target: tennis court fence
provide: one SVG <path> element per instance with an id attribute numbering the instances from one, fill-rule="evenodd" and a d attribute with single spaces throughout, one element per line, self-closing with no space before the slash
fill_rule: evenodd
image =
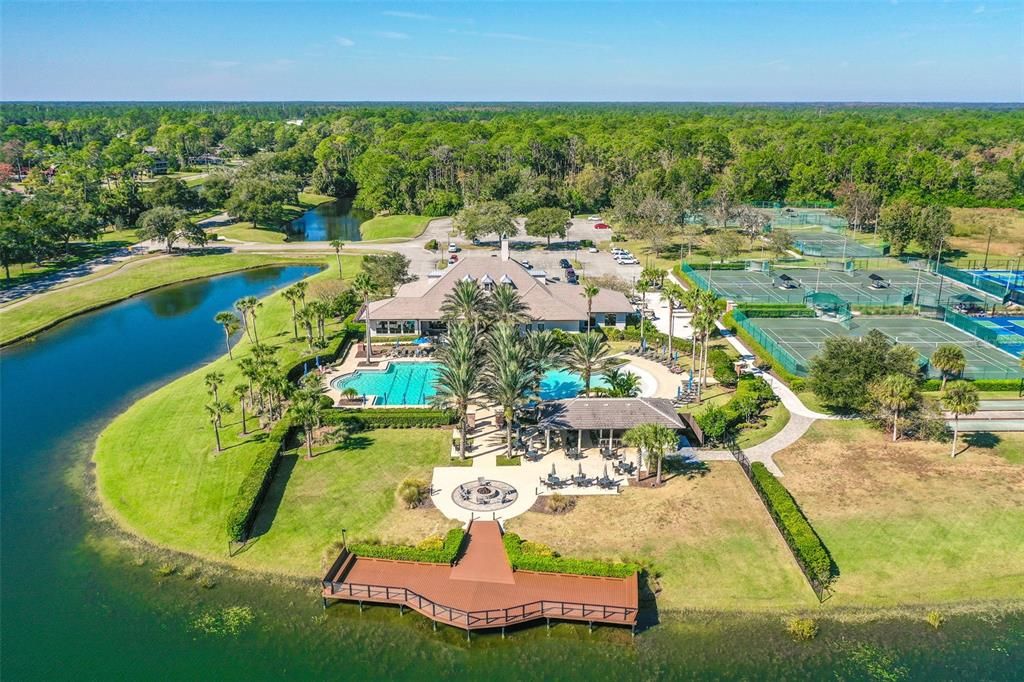
<path id="1" fill-rule="evenodd" d="M 1003 302 L 1007 294 L 1007 288 L 989 279 L 984 278 L 976 274 L 957 269 L 944 264 L 940 263 L 937 268 L 938 273 L 949 278 L 971 286 L 984 292 L 997 297 Z"/>
<path id="2" fill-rule="evenodd" d="M 943 318 L 946 322 L 998 348 L 1008 350 L 1012 346 L 1020 346 L 1024 341 L 1022 336 L 990 327 L 984 325 L 976 319 L 962 314 L 950 309 L 944 308 Z"/>
<path id="3" fill-rule="evenodd" d="M 807 376 L 808 368 L 762 330 L 751 322 L 743 311 L 734 308 L 733 317 L 739 327 L 747 333 L 768 353 L 772 356 L 776 363 L 789 373 L 800 376 Z"/>

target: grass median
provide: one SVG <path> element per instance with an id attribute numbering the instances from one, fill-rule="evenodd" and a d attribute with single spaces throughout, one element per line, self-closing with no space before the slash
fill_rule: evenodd
<path id="1" fill-rule="evenodd" d="M 432 218 L 427 216 L 411 215 L 394 215 L 373 218 L 361 224 L 360 229 L 363 240 L 368 241 L 386 239 L 410 239 L 419 236 L 425 229 Z"/>

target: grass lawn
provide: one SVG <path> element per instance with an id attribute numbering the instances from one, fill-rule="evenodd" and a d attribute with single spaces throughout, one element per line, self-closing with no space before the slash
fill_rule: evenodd
<path id="1" fill-rule="evenodd" d="M 274 244 L 285 243 L 287 240 L 287 235 L 281 231 L 259 228 L 254 228 L 250 222 L 240 222 L 224 227 L 218 227 L 213 232 L 222 238 L 248 242 L 267 243 Z"/>
<path id="2" fill-rule="evenodd" d="M 799 442 L 774 457 L 786 475 L 783 480 L 834 557 L 840 572 L 834 596 L 825 607 L 883 606 L 993 599 L 1019 599 L 1024 593 L 1024 467 L 1007 460 L 1005 452 L 1018 451 L 1024 440 L 1017 433 L 1006 439 L 1001 452 L 992 439 L 979 438 L 979 444 L 951 460 L 948 444 L 907 442 L 891 443 L 887 436 L 858 421 L 817 422 Z"/>
<path id="3" fill-rule="evenodd" d="M 1024 254 L 1024 212 L 1014 209 L 976 208 L 951 208 L 954 233 L 950 240 L 950 247 L 966 253 L 966 257 L 983 258 L 986 248 L 988 226 L 995 225 L 997 232 L 993 235 L 989 249 L 989 258 L 999 260 L 1018 257 Z"/>
<path id="4" fill-rule="evenodd" d="M 182 281 L 272 264 L 311 262 L 300 257 L 284 255 L 239 254 L 208 254 L 191 253 L 171 257 L 149 258 L 124 267 L 111 276 L 36 296 L 17 306 L 9 306 L 0 311 L 0 346 L 25 337 L 81 313 L 110 304 L 151 289 Z M 320 258 L 316 262 L 327 262 Z"/>
<path id="5" fill-rule="evenodd" d="M 309 191 L 304 191 L 299 193 L 298 199 L 302 206 L 308 208 L 312 208 L 324 203 L 325 203 L 337 200 L 333 197 L 319 194 Z"/>
<path id="6" fill-rule="evenodd" d="M 419 236 L 425 229 L 432 218 L 427 216 L 409 215 L 392 215 L 372 218 L 360 225 L 360 231 L 364 240 L 368 241 L 383 239 L 409 239 Z"/>
<path id="7" fill-rule="evenodd" d="M 226 560 L 225 514 L 251 462 L 259 434 L 239 435 L 237 412 L 231 415 L 221 433 L 225 451 L 217 455 L 204 407 L 208 399 L 203 377 L 210 371 L 224 372 L 223 396 L 243 380 L 235 362 L 224 357 L 153 392 L 119 415 L 99 436 L 94 454 L 98 489 L 106 508 L 130 529 L 157 543 L 220 561 Z M 432 466 L 447 463 L 451 436 L 448 430 L 409 429 L 355 434 L 346 448 L 328 450 L 310 462 L 299 456 L 286 458 L 256 529 L 259 540 L 232 560 L 237 564 L 305 575 L 318 573 L 322 551 L 339 536 L 342 526 L 355 535 L 393 538 L 397 532 L 415 539 L 447 526 L 439 512 L 396 510 L 394 491 L 399 481 L 409 475 L 428 478 Z M 290 305 L 277 292 L 266 299 L 257 319 L 261 342 L 276 345 L 281 366 L 287 367 L 306 354 L 305 343 L 291 341 Z M 358 257 L 346 256 L 344 268 L 348 280 L 358 272 Z M 310 278 L 310 283 L 337 278 L 334 264 L 328 269 Z M 243 337 L 234 350 L 236 360 L 249 354 L 250 343 Z M 337 326 L 331 323 L 329 333 L 337 333 Z"/>
<path id="8" fill-rule="evenodd" d="M 75 241 L 68 244 L 68 254 L 58 258 L 44 261 L 41 265 L 32 262 L 12 264 L 10 270 L 11 280 L 1 279 L 0 288 L 9 288 L 63 270 L 77 266 L 121 248 L 134 244 L 138 241 L 134 230 L 114 230 L 100 233 L 96 241 Z M 0 278 L 5 274 L 0 268 Z"/>
<path id="9" fill-rule="evenodd" d="M 736 444 L 741 448 L 748 448 L 761 443 L 776 435 L 788 424 L 791 414 L 781 402 L 763 412 L 766 424 L 753 428 L 742 428 L 736 439 Z"/>
<path id="10" fill-rule="evenodd" d="M 710 462 L 706 471 L 676 476 L 659 489 L 628 487 L 618 496 L 580 496 L 573 511 L 559 516 L 530 511 L 509 521 L 507 528 L 530 540 L 548 544 L 564 555 L 583 558 L 650 559 L 659 573 L 662 591 L 657 598 L 659 610 L 687 609 L 758 610 L 812 606 L 817 601 L 788 552 L 764 508 L 737 464 L 726 462 Z"/>

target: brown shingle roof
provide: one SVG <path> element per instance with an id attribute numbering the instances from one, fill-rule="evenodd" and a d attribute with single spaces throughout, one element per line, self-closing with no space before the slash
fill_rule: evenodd
<path id="1" fill-rule="evenodd" d="M 543 321 L 586 320 L 587 302 L 580 287 L 559 282 L 541 282 L 515 261 L 503 261 L 496 257 L 470 256 L 447 268 L 440 277 L 417 281 L 401 287 L 394 297 L 373 302 L 369 306 L 371 319 L 440 319 L 442 305 L 446 296 L 458 282 L 468 277 L 480 281 L 487 277 L 496 282 L 512 282 L 533 319 Z M 595 315 L 607 313 L 631 313 L 635 311 L 624 295 L 615 291 L 602 289 L 594 299 L 592 309 Z"/>
<path id="2" fill-rule="evenodd" d="M 600 397 L 598 398 L 576 398 L 564 400 L 546 401 L 540 405 L 540 428 L 581 430 L 600 429 L 628 429 L 644 423 L 655 423 L 676 429 L 684 428 L 683 423 L 670 400 L 661 398 L 618 398 Z"/>

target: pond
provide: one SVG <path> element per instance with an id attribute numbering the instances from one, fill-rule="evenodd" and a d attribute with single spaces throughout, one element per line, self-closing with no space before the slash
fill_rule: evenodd
<path id="1" fill-rule="evenodd" d="M 5 679 L 425 679 L 454 678 L 604 680 L 744 677 L 754 679 L 1013 679 L 1024 666 L 1024 616 L 954 617 L 937 633 L 918 618 L 870 623 L 823 622 L 821 635 L 811 643 L 795 643 L 785 634 L 780 616 L 644 611 L 648 629 L 633 641 L 627 630 L 562 624 L 509 631 L 508 640 L 493 634 L 475 635 L 468 644 L 461 632 L 442 627 L 435 633 L 426 618 L 388 608 L 338 605 L 322 611 L 314 581 L 273 580 L 202 566 L 214 579 L 191 579 L 183 567 L 191 560 L 175 556 L 177 572 L 163 577 L 157 569 L 162 559 L 134 546 L 123 547 L 94 512 L 84 485 L 94 439 L 107 422 L 141 395 L 223 353 L 223 336 L 211 317 L 243 295 L 261 296 L 312 272 L 306 267 L 261 269 L 167 288 L 85 315 L 39 335 L 37 340 L 0 351 L 0 442 L 2 533 L 0 537 L 3 620 L 0 644 Z"/>
<path id="2" fill-rule="evenodd" d="M 372 212 L 353 207 L 353 198 L 344 198 L 322 204 L 308 211 L 301 217 L 291 223 L 289 241 L 331 241 L 337 239 L 348 242 L 362 240 L 360 225 L 373 217 Z"/>

